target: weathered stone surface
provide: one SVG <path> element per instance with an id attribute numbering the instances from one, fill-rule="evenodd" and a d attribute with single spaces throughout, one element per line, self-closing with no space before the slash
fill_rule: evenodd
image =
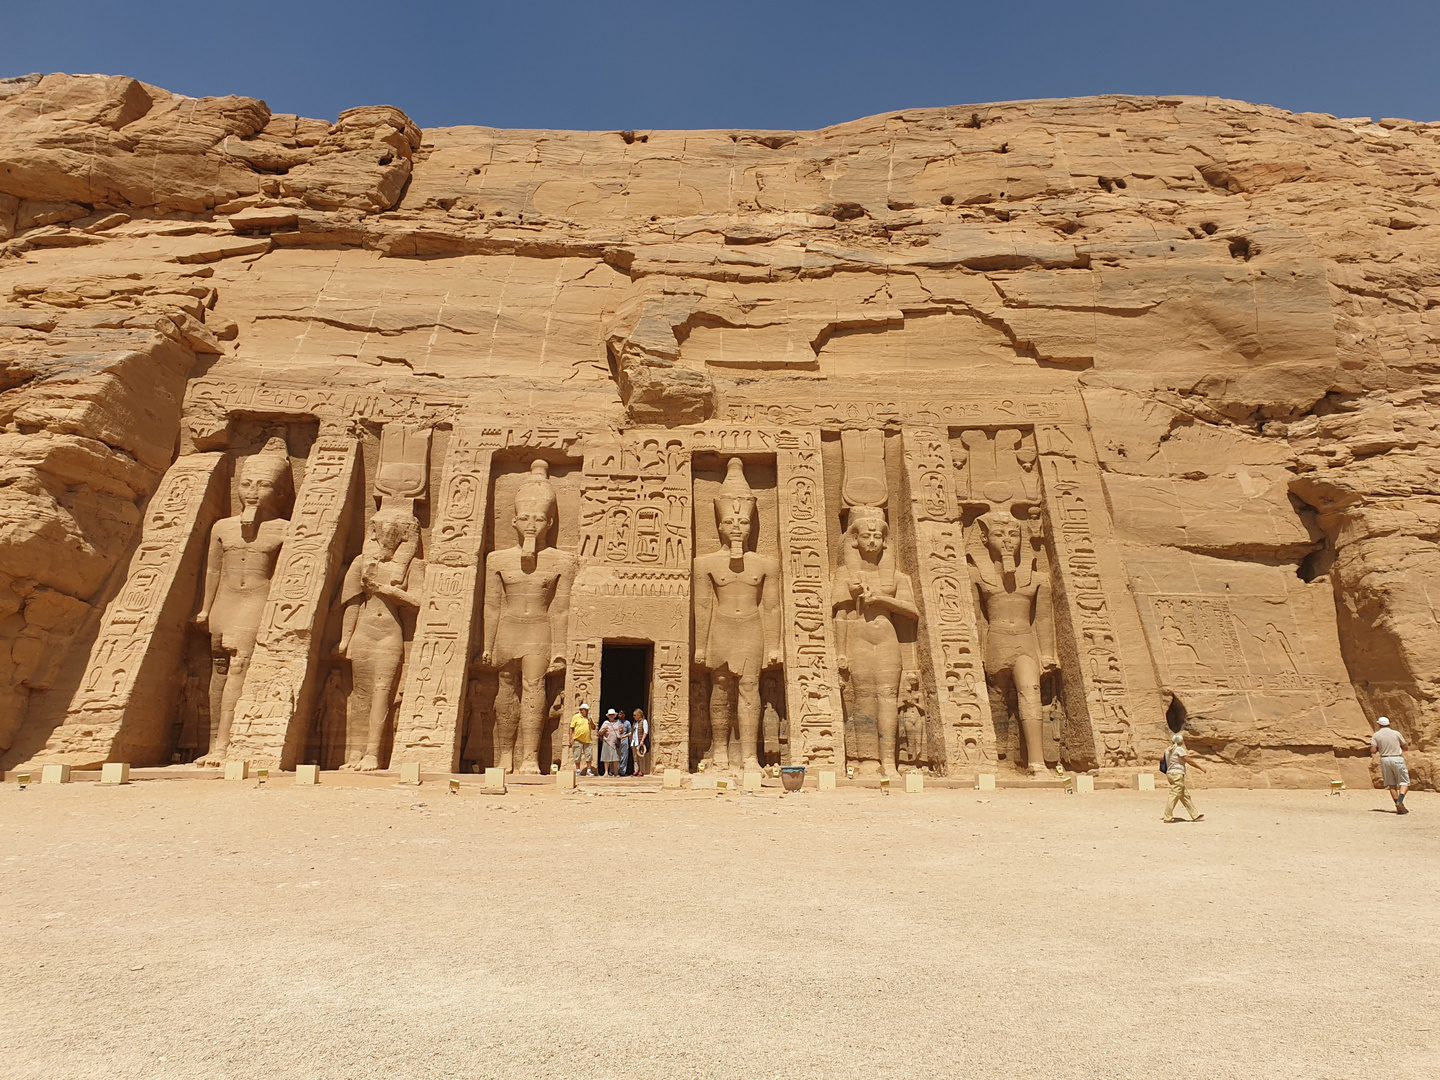
<path id="1" fill-rule="evenodd" d="M 1411 771 L 1422 784 L 1440 781 L 1440 664 L 1431 596 L 1440 593 L 1440 274 L 1440 127 L 1403 121 L 1346 120 L 1207 98 L 1111 97 L 903 111 L 814 132 L 562 132 L 456 128 L 422 132 L 392 106 L 349 109 L 335 124 L 275 114 L 254 98 L 186 99 L 125 77 L 47 75 L 0 81 L 0 745 L 6 766 L 34 759 L 67 714 L 125 579 L 149 496 L 178 455 L 220 452 L 233 467 L 279 425 L 295 447 L 358 438 L 355 485 L 311 513 L 330 546 L 320 578 L 291 575 L 308 611 L 285 700 L 266 701 L 270 761 L 343 761 L 353 659 L 331 655 L 343 628 L 338 594 L 371 596 L 379 586 L 329 581 L 356 559 L 382 496 L 380 440 L 402 425 L 432 430 L 411 608 L 394 608 L 404 649 L 388 736 L 435 767 L 495 766 L 494 719 L 520 710 L 481 655 L 485 560 L 512 532 L 516 489 L 531 459 L 547 461 L 558 501 L 548 549 L 577 563 L 568 634 L 525 704 L 527 762 L 541 705 L 540 768 L 557 759 L 561 716 L 602 693 L 608 645 L 640 642 L 652 650 L 646 700 L 661 770 L 709 759 L 708 670 L 692 670 L 691 563 L 721 547 L 708 513 L 726 456 L 740 455 L 757 493 L 754 551 L 780 560 L 786 654 L 760 674 L 761 744 L 735 750 L 843 766 L 862 721 L 853 671 L 838 672 L 830 595 L 849 509 L 883 506 L 897 570 L 911 578 L 919 624 L 899 614 L 898 761 L 954 775 L 1060 761 L 1078 769 L 1146 770 L 1178 714 L 1233 783 L 1364 782 L 1366 718 L 1386 712 L 1417 748 Z M 1024 523 L 1037 626 L 1053 617 L 1055 658 L 1020 707 L 994 653 L 994 633 L 1029 633 L 974 592 L 978 518 L 1003 509 Z M 188 638 L 170 699 L 179 761 L 204 750 L 206 654 Z M 852 498 L 841 431 L 880 431 L 887 498 Z M 890 659 L 878 705 L 890 730 Z"/>

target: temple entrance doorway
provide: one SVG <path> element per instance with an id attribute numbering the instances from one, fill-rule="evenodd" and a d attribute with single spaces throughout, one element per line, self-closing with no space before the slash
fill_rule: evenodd
<path id="1" fill-rule="evenodd" d="M 619 715 L 631 716 L 636 708 L 644 709 L 646 717 L 650 717 L 650 688 L 653 645 L 649 643 L 617 642 L 605 641 L 602 649 L 599 711 L 594 714 L 597 726 L 605 721 L 608 710 L 614 708 Z M 599 745 L 597 741 L 597 767 Z"/>

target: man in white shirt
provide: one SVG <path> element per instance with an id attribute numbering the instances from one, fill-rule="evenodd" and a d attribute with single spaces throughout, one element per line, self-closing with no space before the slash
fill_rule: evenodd
<path id="1" fill-rule="evenodd" d="M 1372 736 L 1371 743 L 1372 756 L 1379 756 L 1383 785 L 1389 789 L 1397 814 L 1407 814 L 1408 810 L 1404 803 L 1410 781 L 1403 753 L 1405 746 L 1404 737 L 1390 725 L 1388 717 L 1382 716 L 1376 721 L 1378 728 Z"/>
<path id="2" fill-rule="evenodd" d="M 1170 782 L 1170 792 L 1163 819 L 1167 824 L 1175 821 L 1174 812 L 1177 802 L 1183 805 L 1192 821 L 1203 821 L 1203 814 L 1198 814 L 1186 790 L 1186 781 L 1187 759 L 1191 756 L 1184 745 L 1184 735 L 1177 731 L 1172 738 L 1172 744 L 1167 752 L 1167 776 Z M 1192 761 L 1188 763 L 1203 772 L 1205 768 L 1197 762 Z"/>

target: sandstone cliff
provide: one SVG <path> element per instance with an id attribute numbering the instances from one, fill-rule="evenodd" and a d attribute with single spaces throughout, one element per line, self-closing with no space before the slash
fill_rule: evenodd
<path id="1" fill-rule="evenodd" d="M 570 132 L 453 128 L 421 132 L 394 107 L 350 109 L 334 124 L 274 114 L 253 98 L 188 99 L 121 77 L 55 75 L 0 81 L 0 746 L 6 766 L 34 757 L 64 717 L 106 604 L 120 587 L 147 500 L 174 455 L 223 444 L 223 387 L 236 384 L 486 401 L 492 412 L 599 431 L 765 414 L 768 403 L 877 400 L 888 394 L 1072 394 L 1083 403 L 1112 530 L 1162 690 L 1178 687 L 1193 728 L 1245 782 L 1305 782 L 1307 754 L 1363 755 L 1364 729 L 1346 709 L 1389 714 L 1418 747 L 1418 779 L 1433 785 L 1440 765 L 1440 667 L 1432 595 L 1440 595 L 1440 268 L 1440 125 L 1299 114 L 1222 99 L 1109 97 L 905 111 L 816 131 Z M 1226 647 L 1207 656 L 1194 631 L 1205 620 L 1167 597 L 1229 595 L 1250 649 L 1298 676 L 1297 653 L 1339 677 L 1305 684 L 1306 702 L 1215 689 Z"/>

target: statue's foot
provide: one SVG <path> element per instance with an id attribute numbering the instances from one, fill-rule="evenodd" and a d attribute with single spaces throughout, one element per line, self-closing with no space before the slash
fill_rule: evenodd
<path id="1" fill-rule="evenodd" d="M 1054 779 L 1049 769 L 1044 764 L 1031 764 L 1029 767 L 1030 777 L 1033 779 Z"/>
<path id="2" fill-rule="evenodd" d="M 380 766 L 376 755 L 366 755 L 354 767 L 355 771 L 366 772 L 370 772 L 379 771 Z"/>
<path id="3" fill-rule="evenodd" d="M 208 753 L 204 756 L 192 762 L 192 767 L 211 768 L 223 767 L 225 763 L 225 758 L 223 754 Z"/>
<path id="4" fill-rule="evenodd" d="M 541 770 L 536 762 L 524 762 L 518 771 L 518 775 L 541 775 Z"/>

